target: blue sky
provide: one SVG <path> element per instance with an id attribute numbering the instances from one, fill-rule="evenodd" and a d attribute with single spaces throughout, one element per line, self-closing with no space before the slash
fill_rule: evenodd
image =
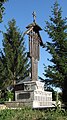
<path id="1" fill-rule="evenodd" d="M 3 23 L 0 24 L 0 29 L 4 31 L 5 33 L 5 26 L 4 28 L 5 24 L 7 26 L 8 21 L 12 20 L 13 17 L 16 21 L 17 26 L 19 27 L 22 32 L 24 32 L 26 30 L 26 26 L 31 23 L 33 22 L 32 12 L 35 11 L 36 11 L 36 17 L 37 15 L 36 20 L 37 24 L 39 24 L 40 25 L 42 29 L 44 29 L 45 25 L 45 20 L 49 21 L 47 20 L 49 20 L 49 16 L 52 15 L 51 12 L 51 6 L 53 6 L 53 5 L 55 1 L 56 0 L 9 0 L 5 5 L 5 14 L 3 18 Z M 40 48 L 40 58 L 38 71 L 38 75 L 44 78 L 43 74 L 44 70 L 44 68 L 43 64 L 44 64 L 48 65 L 50 63 L 47 60 L 47 58 L 50 58 L 50 55 L 44 50 L 46 49 Z M 67 16 L 66 10 L 67 6 L 67 0 L 58 0 L 58 2 L 62 8 L 62 12 L 63 10 L 62 14 L 63 18 Z M 42 39 L 45 44 L 47 40 L 48 41 L 49 41 L 49 37 L 48 37 L 47 33 L 44 32 L 44 30 L 42 30 L 40 34 L 41 34 Z M 2 34 L 0 34 L 0 47 L 2 50 Z M 28 39 L 26 39 L 26 48 L 28 45 Z"/>

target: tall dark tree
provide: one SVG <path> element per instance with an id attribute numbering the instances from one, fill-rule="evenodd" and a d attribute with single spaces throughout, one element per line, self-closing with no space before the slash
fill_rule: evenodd
<path id="1" fill-rule="evenodd" d="M 6 33 L 3 34 L 4 38 L 3 39 L 3 55 L 1 52 L 1 66 L 0 70 L 2 71 L 0 74 L 1 74 L 0 77 L 1 81 L 4 77 L 4 82 L 5 86 L 7 83 L 8 85 L 11 84 L 15 84 L 15 82 L 19 81 L 17 80 L 22 80 L 23 77 L 28 74 L 29 70 L 29 64 L 26 52 L 25 43 L 21 33 L 19 29 L 18 28 L 17 26 L 16 28 L 16 22 L 13 18 L 13 20 L 8 22 L 8 29 L 6 26 Z"/>
<path id="2" fill-rule="evenodd" d="M 3 63 L 3 61 L 4 63 L 3 58 L 4 57 L 0 48 L 0 89 L 2 87 L 2 83 L 4 78 L 2 80 L 1 73 L 4 74 L 4 69 L 5 71 Z M 3 21 L 3 17 L 5 8 L 4 7 L 4 3 L 8 0 L 0 0 L 0 23 Z M 1 29 L 0 32 L 2 32 Z"/>
<path id="3" fill-rule="evenodd" d="M 0 51 L 0 89 L 3 88 L 4 83 L 4 79 L 6 79 L 6 73 L 5 62 L 5 58 L 1 50 Z"/>
<path id="4" fill-rule="evenodd" d="M 1 24 L 2 20 L 5 8 L 4 7 L 4 3 L 8 0 L 0 0 L 0 22 Z"/>
<path id="5" fill-rule="evenodd" d="M 49 84 L 51 84 L 57 87 L 61 88 L 61 89 L 63 93 L 63 101 L 66 102 L 67 102 L 67 24 L 65 23 L 67 23 L 66 19 L 67 21 L 66 17 L 64 20 L 62 17 L 62 12 L 60 7 L 58 3 L 56 2 L 58 1 L 56 1 L 52 9 L 52 16 L 50 16 L 50 22 L 46 21 L 46 25 L 45 30 L 49 36 L 49 38 L 53 41 L 47 42 L 47 50 L 51 55 L 52 56 L 50 61 L 49 59 L 49 61 L 53 63 L 47 67 L 44 66 L 45 71 L 44 74 L 46 77 L 46 82 Z"/>

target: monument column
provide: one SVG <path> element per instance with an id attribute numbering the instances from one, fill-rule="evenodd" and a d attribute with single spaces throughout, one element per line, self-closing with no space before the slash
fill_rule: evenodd
<path id="1" fill-rule="evenodd" d="M 42 30 L 40 26 L 36 24 L 36 15 L 34 11 L 33 13 L 33 23 L 29 24 L 26 28 L 27 28 L 27 31 L 23 34 L 27 34 L 29 37 L 29 52 L 28 56 L 30 57 L 31 61 L 31 80 L 33 81 L 37 81 L 38 79 L 38 68 L 39 54 L 40 49 L 39 51 L 40 48 L 40 45 L 43 46 L 43 44 L 39 31 Z"/>
<path id="2" fill-rule="evenodd" d="M 37 59 L 35 60 L 33 56 L 31 59 L 31 77 L 32 81 L 37 81 L 38 79 L 38 60 Z"/>

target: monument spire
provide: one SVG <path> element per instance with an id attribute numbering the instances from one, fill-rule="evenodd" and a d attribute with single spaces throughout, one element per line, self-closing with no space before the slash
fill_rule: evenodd
<path id="1" fill-rule="evenodd" d="M 33 16 L 33 22 L 36 22 L 36 12 L 34 10 L 32 14 Z"/>

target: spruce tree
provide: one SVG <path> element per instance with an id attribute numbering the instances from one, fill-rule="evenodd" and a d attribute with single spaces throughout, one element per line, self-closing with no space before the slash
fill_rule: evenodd
<path id="1" fill-rule="evenodd" d="M 22 35 L 19 28 L 16 26 L 16 21 L 13 19 L 13 20 L 8 22 L 8 28 L 6 27 L 6 33 L 3 33 L 3 36 L 4 38 L 3 38 L 3 55 L 4 57 L 3 57 L 3 61 L 0 62 L 3 63 L 5 65 L 3 66 L 5 68 L 4 75 L 3 74 L 1 75 L 2 76 L 2 78 L 0 77 L 0 79 L 3 79 L 3 76 L 4 76 L 4 82 L 6 86 L 6 84 L 10 85 L 10 84 L 13 84 L 14 85 L 17 82 L 23 79 L 22 78 L 25 76 L 28 75 L 28 72 L 29 72 L 29 62 L 28 62 L 27 54 L 26 53 L 25 43 Z M 1 69 L 2 69 L 2 66 Z M 4 61 L 4 63 L 3 62 Z M 3 71 L 2 72 L 3 73 Z M 2 64 L 1 64 L 2 65 Z"/>
<path id="2" fill-rule="evenodd" d="M 4 3 L 8 0 L 0 0 L 0 22 L 1 24 L 4 12 L 5 9 L 3 5 L 4 5 Z"/>
<path id="3" fill-rule="evenodd" d="M 4 82 L 4 81 L 6 78 L 6 70 L 5 67 L 6 69 L 5 64 L 5 58 L 1 50 L 0 51 L 0 89 L 3 88 Z"/>
<path id="4" fill-rule="evenodd" d="M 56 1 L 52 9 L 52 16 L 50 16 L 50 21 L 48 21 L 50 22 L 46 21 L 46 25 L 45 30 L 49 36 L 50 40 L 51 41 L 47 42 L 47 50 L 49 53 L 50 55 L 51 53 L 51 59 L 49 61 L 53 63 L 47 67 L 44 66 L 45 71 L 44 74 L 46 76 L 46 80 L 47 84 L 51 84 L 55 86 L 55 87 L 59 87 L 62 90 L 63 94 L 63 102 L 67 102 L 67 24 L 65 23 L 67 23 L 66 19 L 67 21 L 66 17 L 64 20 L 62 17 L 62 12 L 60 7 L 59 6 L 58 2 Z"/>

